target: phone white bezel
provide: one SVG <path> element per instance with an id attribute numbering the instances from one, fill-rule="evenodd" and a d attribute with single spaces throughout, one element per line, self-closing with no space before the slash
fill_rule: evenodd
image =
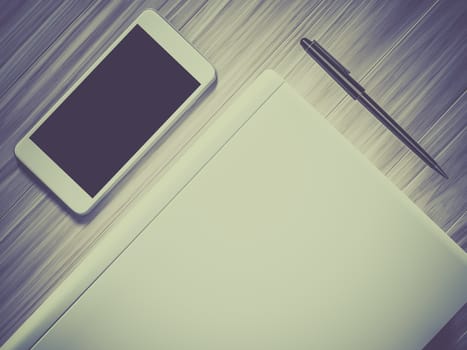
<path id="1" fill-rule="evenodd" d="M 149 9 L 143 12 L 105 51 L 93 64 L 48 111 L 18 143 L 15 148 L 16 157 L 30 170 L 72 210 L 78 214 L 83 215 L 89 212 L 129 170 L 183 114 L 203 93 L 216 78 L 215 70 L 200 53 L 183 38 L 175 29 L 153 10 Z M 93 198 L 86 192 L 29 138 L 35 131 L 66 99 L 137 24 L 144 30 L 201 84 L 193 93 L 165 122 L 150 138 L 104 186 Z"/>

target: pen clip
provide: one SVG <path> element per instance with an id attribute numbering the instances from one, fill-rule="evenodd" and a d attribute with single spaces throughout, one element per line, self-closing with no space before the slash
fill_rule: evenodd
<path id="1" fill-rule="evenodd" d="M 347 75 L 351 74 L 349 73 L 351 72 L 347 69 L 336 59 L 326 50 L 315 40 L 313 42 L 314 45 L 316 50 L 323 56 L 332 64 L 333 64 L 335 68 L 339 70 L 342 74 Z"/>
<path id="2" fill-rule="evenodd" d="M 304 37 L 301 41 L 301 45 L 305 50 L 346 92 L 354 99 L 358 99 L 366 90 L 356 81 L 351 77 L 350 72 L 315 40 L 310 40 Z"/>

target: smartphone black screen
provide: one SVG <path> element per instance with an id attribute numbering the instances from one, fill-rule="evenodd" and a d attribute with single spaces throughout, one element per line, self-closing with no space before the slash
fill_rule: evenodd
<path id="1" fill-rule="evenodd" d="M 152 38 L 138 24 L 125 37 L 29 138 L 40 148 L 84 190 L 92 197 L 105 185 L 195 90 L 199 87 L 200 83 L 189 73 Z"/>

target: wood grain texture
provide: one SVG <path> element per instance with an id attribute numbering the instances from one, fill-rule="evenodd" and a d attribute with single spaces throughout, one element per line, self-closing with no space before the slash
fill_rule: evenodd
<path id="1" fill-rule="evenodd" d="M 443 180 L 428 168 L 379 123 L 369 116 L 363 108 L 347 96 L 328 118 L 383 171 L 400 187 L 444 230 L 449 230 L 451 226 L 467 209 L 467 185 L 465 155 L 467 151 L 467 145 L 464 134 L 467 123 L 465 116 L 465 91 L 467 84 L 466 64 L 467 60 L 467 43 L 462 38 L 467 37 L 467 8 L 463 2 L 438 2 L 433 7 L 406 36 L 402 42 L 396 46 L 363 78 L 362 83 L 373 97 L 416 139 L 438 160 L 450 177 L 448 181 Z M 364 134 L 359 130 L 364 124 L 370 132 Z M 449 17 L 449 26 L 445 23 Z"/>
<path id="2" fill-rule="evenodd" d="M 0 298 L 0 344 L 4 342 L 84 257 L 89 250 L 145 191 L 160 178 L 171 164 L 197 137 L 198 131 L 217 118 L 242 89 L 267 68 L 273 68 L 313 104 L 462 247 L 466 250 L 467 150 L 466 128 L 467 48 L 467 5 L 464 0 L 326 1 L 226 1 L 222 0 L 154 1 L 5 1 L 0 7 L 0 48 Z M 157 145 L 90 215 L 82 218 L 74 216 L 45 188 L 17 163 L 13 155 L 14 146 L 24 134 L 93 62 L 142 9 L 147 7 L 155 8 L 212 62 L 218 73 L 217 86 Z M 305 54 L 297 43 L 302 36 L 317 39 L 347 66 L 382 106 L 386 109 L 436 157 L 452 177 L 446 182 L 428 169 L 357 104 L 347 98 L 340 88 Z M 464 309 L 445 329 L 437 339 L 454 348 L 464 341 L 460 338 L 467 328 Z"/>

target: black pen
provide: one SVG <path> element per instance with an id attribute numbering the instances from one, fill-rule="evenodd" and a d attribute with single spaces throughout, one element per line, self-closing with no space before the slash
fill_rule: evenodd
<path id="1" fill-rule="evenodd" d="M 353 99 L 357 100 L 371 113 L 388 129 L 429 166 L 445 178 L 449 178 L 443 170 L 427 152 L 399 125 L 367 94 L 362 86 L 350 76 L 350 72 L 322 47 L 314 39 L 313 41 L 306 38 L 302 38 L 300 44 L 311 57 L 339 84 Z"/>

